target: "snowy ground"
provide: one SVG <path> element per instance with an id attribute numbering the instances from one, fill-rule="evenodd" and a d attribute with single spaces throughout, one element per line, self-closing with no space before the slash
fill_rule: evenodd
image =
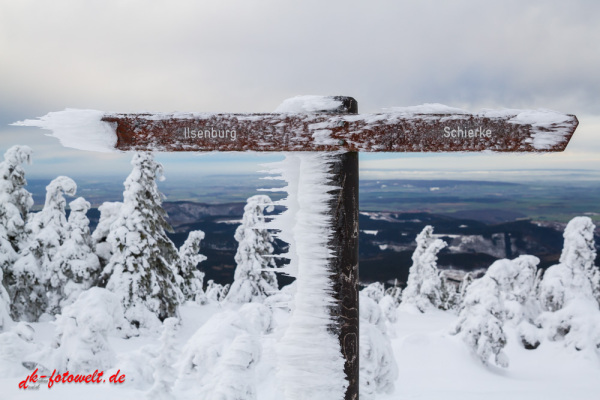
<path id="1" fill-rule="evenodd" d="M 379 396 L 380 400 L 402 399 L 411 400 L 501 400 L 565 400 L 598 400 L 600 396 L 600 359 L 586 359 L 579 354 L 562 347 L 560 343 L 546 341 L 538 349 L 529 351 L 515 345 L 516 340 L 510 340 L 506 349 L 511 365 L 506 369 L 483 365 L 458 338 L 447 333 L 457 316 L 449 312 L 434 311 L 427 314 L 398 313 L 398 322 L 388 327 L 400 374 L 393 393 Z M 48 398 L 49 399 L 83 398 L 90 400 L 111 398 L 120 399 L 141 399 L 150 386 L 141 378 L 149 367 L 148 357 L 159 345 L 157 335 L 125 339 L 111 337 L 111 343 L 118 355 L 117 367 L 104 373 L 107 378 L 118 369 L 127 376 L 125 383 L 119 386 L 112 384 L 57 384 L 50 389 L 43 385 L 37 390 L 19 390 L 18 385 L 29 373 L 24 368 L 19 370 L 14 365 L 0 364 L 0 400 Z M 281 400 L 283 397 L 277 386 L 275 345 L 286 327 L 289 314 L 277 309 L 274 314 L 275 330 L 262 338 L 262 355 L 256 370 L 257 396 L 258 400 Z M 178 332 L 180 351 L 191 336 L 212 316 L 238 306 L 215 304 L 204 306 L 188 304 L 182 307 L 182 325 Z M 36 342 L 49 344 L 53 338 L 53 328 L 50 322 L 32 324 L 36 330 Z M 176 385 L 174 393 L 177 399 L 199 399 L 193 385 L 180 383 Z"/>

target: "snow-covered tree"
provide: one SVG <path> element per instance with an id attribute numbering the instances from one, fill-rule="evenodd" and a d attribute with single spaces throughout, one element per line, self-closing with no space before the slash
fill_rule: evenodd
<path id="1" fill-rule="evenodd" d="M 199 254 L 201 241 L 204 239 L 205 235 L 203 231 L 197 230 L 189 233 L 187 239 L 179 250 L 179 259 L 177 273 L 178 281 L 180 288 L 185 300 L 193 300 L 203 305 L 207 300 L 206 296 L 203 290 L 203 285 L 204 273 L 198 270 L 197 266 L 201 262 L 206 260 L 206 256 Z"/>
<path id="2" fill-rule="evenodd" d="M 394 299 L 396 306 L 399 306 L 401 302 L 402 296 L 402 290 L 398 283 L 398 279 L 394 279 L 394 286 L 390 287 L 391 288 L 386 289 L 385 294 L 390 296 L 390 297 Z"/>
<path id="3" fill-rule="evenodd" d="M 68 219 L 66 239 L 58 249 L 47 271 L 48 303 L 48 312 L 52 314 L 59 314 L 62 307 L 74 302 L 78 295 L 83 291 L 95 286 L 98 281 L 100 272 L 100 262 L 93 250 L 93 245 L 89 228 L 89 220 L 86 214 L 90 207 L 90 203 L 80 197 L 69 203 L 71 211 Z"/>
<path id="4" fill-rule="evenodd" d="M 100 218 L 98 224 L 93 232 L 92 237 L 94 244 L 94 249 L 100 261 L 102 268 L 103 268 L 108 264 L 113 253 L 112 250 L 112 245 L 107 241 L 112 223 L 116 221 L 119 216 L 123 202 L 105 202 L 97 208 L 100 212 Z M 105 286 L 110 274 L 102 275 L 100 286 Z"/>
<path id="5" fill-rule="evenodd" d="M 226 298 L 230 288 L 230 284 L 223 285 L 216 283 L 212 280 L 207 281 L 207 287 L 205 292 L 207 300 L 211 302 L 218 302 L 222 301 Z"/>
<path id="6" fill-rule="evenodd" d="M 424 312 L 431 308 L 439 308 L 442 304 L 442 284 L 437 267 L 437 253 L 447 245 L 444 241 L 433 237 L 433 226 L 426 226 L 416 238 L 417 246 L 412 256 L 413 263 L 409 271 L 407 286 L 403 292 L 401 307 L 405 309 L 414 307 L 421 312 Z"/>
<path id="7" fill-rule="evenodd" d="M 134 155 L 131 163 L 134 168 L 125 181 L 124 200 L 117 219 L 113 223 L 107 240 L 112 246 L 113 254 L 104 272 L 110 275 L 106 287 L 118 295 L 123 303 L 126 317 L 134 327 L 157 328 L 162 320 L 178 315 L 178 308 L 182 295 L 177 284 L 175 265 L 178 261 L 177 249 L 164 231 L 172 229 L 166 221 L 166 213 L 162 207 L 162 196 L 159 191 L 155 180 L 157 176 L 162 177 L 162 165 L 156 162 L 151 154 L 139 152 Z"/>
<path id="8" fill-rule="evenodd" d="M 508 359 L 503 351 L 508 339 L 505 333 L 505 324 L 509 323 L 516 328 L 523 344 L 526 348 L 536 348 L 539 344 L 537 329 L 533 324 L 534 320 L 539 313 L 539 308 L 535 294 L 537 267 L 539 259 L 533 256 L 525 255 L 512 260 L 504 259 L 495 261 L 488 269 L 485 275 L 481 278 L 473 281 L 466 289 L 458 320 L 454 332 L 460 334 L 465 342 L 471 347 L 484 363 L 488 363 L 492 355 L 496 364 L 503 367 L 508 366 Z"/>
<path id="9" fill-rule="evenodd" d="M 227 296 L 227 301 L 242 303 L 254 301 L 262 301 L 265 297 L 277 292 L 278 288 L 276 274 L 271 270 L 276 267 L 273 255 L 273 237 L 265 226 L 264 210 L 273 211 L 273 202 L 267 195 L 257 195 L 249 198 L 245 207 L 242 224 L 236 229 L 235 238 L 239 243 L 235 258 L 237 265 L 233 282 Z"/>
<path id="10" fill-rule="evenodd" d="M 0 333 L 6 330 L 8 326 L 12 324 L 12 320 L 10 317 L 10 300 L 7 292 L 2 284 L 3 272 L 2 268 L 0 268 Z"/>
<path id="11" fill-rule="evenodd" d="M 4 308 L 12 306 L 10 301 L 19 291 L 17 285 L 24 277 L 20 275 L 20 271 L 14 271 L 14 264 L 18 257 L 18 253 L 24 246 L 27 239 L 26 221 L 30 209 L 33 204 L 32 195 L 23 188 L 26 184 L 25 173 L 21 165 L 31 161 L 32 150 L 27 146 L 13 146 L 5 152 L 4 159 L 0 164 L 0 272 L 0 320 L 4 319 L 7 325 L 9 316 L 3 315 Z M 12 315 L 18 314 L 12 311 Z"/>
<path id="12" fill-rule="evenodd" d="M 439 274 L 441 285 L 441 291 L 440 304 L 439 308 L 446 310 L 456 310 L 460 305 L 461 298 L 460 293 L 460 287 L 451 281 L 451 277 L 449 275 L 450 270 L 444 270 L 439 272 Z"/>
<path id="13" fill-rule="evenodd" d="M 163 323 L 163 331 L 160 339 L 161 345 L 158 356 L 154 362 L 154 383 L 147 395 L 146 398 L 150 400 L 164 400 L 175 399 L 175 396 L 171 393 L 177 376 L 177 372 L 174 365 L 177 360 L 178 352 L 176 348 L 177 341 L 176 336 L 177 327 L 179 322 L 178 318 L 167 318 Z"/>
<path id="14" fill-rule="evenodd" d="M 389 338 L 386 332 L 385 323 L 385 317 L 375 300 L 366 295 L 363 290 L 360 294 L 360 358 L 359 362 L 360 370 L 360 389 L 361 399 L 373 399 L 377 394 L 393 392 L 394 383 L 398 376 L 398 369 Z M 392 297 L 386 296 L 382 300 L 387 299 Z"/>
<path id="15" fill-rule="evenodd" d="M 27 374 L 31 374 L 31 370 L 28 368 L 30 361 L 28 356 L 41 350 L 42 345 L 34 341 L 35 331 L 31 325 L 22 320 L 3 332 L 0 332 L 0 373 L 4 378 L 12 377 L 16 378 Z M 31 364 L 36 365 L 33 361 Z"/>
<path id="16" fill-rule="evenodd" d="M 199 392 L 199 397 L 203 399 L 212 400 L 236 400 L 240 399 L 249 400 L 257 400 L 256 387 L 256 376 L 255 372 L 256 366 L 260 359 L 261 351 L 261 346 L 257 337 L 250 334 L 244 333 L 235 337 L 232 343 L 225 351 L 220 361 L 210 375 L 212 378 L 206 380 L 206 383 Z"/>
<path id="17" fill-rule="evenodd" d="M 379 306 L 383 314 L 387 320 L 391 323 L 397 322 L 397 311 L 398 305 L 394 298 L 386 293 L 379 302 Z"/>
<path id="18" fill-rule="evenodd" d="M 369 298 L 378 304 L 384 317 L 392 323 L 396 322 L 396 313 L 398 305 L 397 301 L 390 295 L 386 293 L 383 283 L 379 282 L 375 282 L 370 284 L 360 291 L 361 296 Z M 399 294 L 397 291 L 395 294 Z"/>
<path id="19" fill-rule="evenodd" d="M 22 244 L 26 239 L 27 233 L 25 228 L 28 215 L 30 209 L 33 204 L 33 200 L 31 195 L 24 187 L 27 183 L 25 177 L 25 172 L 21 166 L 24 163 L 31 163 L 32 150 L 27 146 L 13 146 L 6 151 L 4 155 L 4 160 L 0 164 L 0 227 L 3 229 L 0 232 L 0 239 L 7 240 L 12 246 L 12 250 L 6 247 L 4 242 L 0 242 L 0 267 L 6 267 L 11 255 L 5 252 L 12 253 L 20 250 Z M 8 256 L 8 261 L 4 258 Z"/>
<path id="20" fill-rule="evenodd" d="M 202 399 L 225 399 L 229 400 L 242 399 L 254 399 L 256 394 L 255 385 L 254 369 L 259 360 L 261 350 L 260 337 L 272 329 L 272 314 L 270 309 L 261 303 L 249 303 L 243 305 L 238 311 L 228 310 L 213 315 L 188 341 L 184 347 L 180 363 L 179 382 L 187 387 L 191 385 L 195 386 Z"/>
<path id="21" fill-rule="evenodd" d="M 75 196 L 77 187 L 73 179 L 63 176 L 59 176 L 50 182 L 46 189 L 46 199 L 43 209 L 30 218 L 26 227 L 31 233 L 30 239 L 20 252 L 18 260 L 14 264 L 8 289 L 12 299 L 12 309 L 15 319 L 30 321 L 36 321 L 42 313 L 47 310 L 47 292 L 50 288 L 51 265 L 59 248 L 64 242 L 67 236 L 66 202 L 64 195 Z"/>
<path id="22" fill-rule="evenodd" d="M 487 275 L 473 282 L 467 289 L 461 308 L 458 320 L 452 333 L 459 334 L 468 346 L 474 351 L 484 364 L 488 364 L 492 355 L 497 366 L 508 367 L 508 359 L 503 350 L 507 342 L 507 338 L 503 328 L 504 307 L 500 287 L 496 281 Z"/>
<path id="23" fill-rule="evenodd" d="M 382 282 L 373 282 L 360 291 L 362 294 L 372 299 L 378 303 L 384 297 L 385 293 L 385 288 Z"/>
<path id="24" fill-rule="evenodd" d="M 596 268 L 594 262 L 596 254 L 593 234 L 595 226 L 589 217 L 576 217 L 569 222 L 564 233 L 564 245 L 559 264 L 552 266 L 546 271 L 540 284 L 540 298 L 544 311 L 538 319 L 549 339 L 555 341 L 563 341 L 566 346 L 579 350 L 594 350 L 600 347 L 600 308 L 594 291 Z"/>
<path id="25" fill-rule="evenodd" d="M 119 334 L 119 330 L 127 329 L 127 322 L 123 316 L 123 311 L 119 297 L 105 289 L 95 287 L 81 293 L 74 303 L 64 308 L 62 314 L 58 316 L 55 323 L 57 327 L 54 349 L 50 353 L 48 358 L 40 360 L 43 365 L 50 365 L 60 371 L 75 371 L 79 373 L 87 373 L 96 370 L 105 370 L 114 366 L 115 360 L 115 354 L 108 340 L 109 335 Z"/>
<path id="26" fill-rule="evenodd" d="M 549 268 L 544 275 L 540 288 L 540 298 L 545 309 L 549 311 L 555 311 L 560 309 L 573 298 L 581 296 L 594 296 L 593 279 L 594 273 L 597 268 L 594 264 L 596 254 L 594 240 L 594 231 L 595 227 L 590 217 L 576 217 L 569 222 L 564 232 L 564 244 L 562 253 L 558 264 Z"/>

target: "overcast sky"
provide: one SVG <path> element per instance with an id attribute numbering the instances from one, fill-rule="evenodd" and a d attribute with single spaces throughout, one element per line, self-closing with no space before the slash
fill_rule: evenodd
<path id="1" fill-rule="evenodd" d="M 474 111 L 484 108 L 547 108 L 577 115 L 581 123 L 567 151 L 561 154 L 480 156 L 448 155 L 442 157 L 397 155 L 361 156 L 362 177 L 397 177 L 407 170 L 422 170 L 459 171 L 574 169 L 600 171 L 600 2 L 596 0 L 564 1 L 301 1 L 196 1 L 118 0 L 63 1 L 0 0 L 0 151 L 14 144 L 29 144 L 35 151 L 34 165 L 27 167 L 29 176 L 125 174 L 129 168 L 127 155 L 101 155 L 62 148 L 55 139 L 43 136 L 43 130 L 7 126 L 12 122 L 68 108 L 87 108 L 111 111 L 201 111 L 270 112 L 284 99 L 300 94 L 351 95 L 358 100 L 360 112 L 375 112 L 384 107 L 439 103 Z M 160 156 L 168 175 L 230 173 L 249 173 L 261 162 L 278 159 L 277 155 L 262 157 L 247 155 L 199 156 L 179 154 Z"/>

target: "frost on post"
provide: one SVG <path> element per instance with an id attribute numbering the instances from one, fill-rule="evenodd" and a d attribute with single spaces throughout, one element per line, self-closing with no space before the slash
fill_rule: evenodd
<path id="1" fill-rule="evenodd" d="M 239 243 L 235 258 L 237 266 L 235 271 L 234 280 L 227 295 L 226 300 L 231 302 L 244 303 L 255 301 L 262 301 L 265 297 L 278 292 L 277 278 L 272 269 L 276 267 L 273 255 L 273 238 L 266 225 L 264 211 L 273 211 L 273 203 L 267 195 L 257 195 L 249 198 L 245 207 L 242 224 L 236 230 L 234 238 Z"/>
<path id="2" fill-rule="evenodd" d="M 348 385 L 344 372 L 344 360 L 337 335 L 332 332 L 335 322 L 330 313 L 336 303 L 332 287 L 331 252 L 327 246 L 331 236 L 332 217 L 328 214 L 331 191 L 329 168 L 333 156 L 323 153 L 288 153 L 284 162 L 272 164 L 274 172 L 286 171 L 281 176 L 287 183 L 288 197 L 281 203 L 288 209 L 269 226 L 292 235 L 290 257 L 297 259 L 297 263 L 288 266 L 287 271 L 295 277 L 297 289 L 289 325 L 279 345 L 279 373 L 286 399 L 337 400 L 343 399 Z"/>
<path id="3" fill-rule="evenodd" d="M 433 238 L 433 226 L 426 226 L 420 234 L 416 238 L 417 246 L 412 256 L 413 263 L 409 271 L 409 275 L 406 289 L 402 292 L 402 299 L 401 308 L 408 309 L 414 307 L 421 312 L 425 312 L 429 309 L 434 308 L 440 308 L 442 305 L 442 284 L 437 267 L 437 253 L 446 246 L 446 243 L 440 239 Z"/>
<path id="4" fill-rule="evenodd" d="M 110 276 L 106 287 L 120 297 L 125 309 L 125 316 L 133 326 L 149 328 L 158 326 L 160 321 L 178 314 L 177 308 L 182 295 L 176 284 L 174 265 L 178 258 L 177 250 L 164 231 L 171 229 L 166 220 L 166 213 L 162 207 L 162 198 L 155 181 L 157 175 L 162 177 L 162 166 L 156 162 L 150 153 L 136 153 L 132 160 L 133 170 L 124 183 L 125 187 L 123 204 L 120 210 L 119 216 L 111 226 L 111 231 L 107 239 L 112 246 L 113 253 L 104 273 Z"/>

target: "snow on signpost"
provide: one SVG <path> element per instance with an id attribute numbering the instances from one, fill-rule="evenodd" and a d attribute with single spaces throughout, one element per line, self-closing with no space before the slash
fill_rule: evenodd
<path id="1" fill-rule="evenodd" d="M 287 356 L 280 366 L 287 399 L 358 399 L 358 324 L 358 152 L 559 152 L 565 149 L 578 124 L 577 117 L 548 110 L 486 110 L 474 113 L 437 104 L 389 109 L 377 114 L 358 114 L 357 101 L 350 97 L 299 96 L 285 101 L 274 113 L 260 114 L 188 113 L 106 113 L 94 110 L 67 110 L 48 114 L 36 120 L 24 120 L 14 125 L 48 128 L 65 146 L 84 150 L 99 151 L 289 152 L 287 159 L 278 166 L 292 170 L 279 171 L 287 186 L 286 212 L 275 219 L 272 226 L 285 230 L 279 236 L 290 244 L 293 260 L 288 272 L 298 279 L 298 290 L 289 330 L 281 342 L 281 354 Z"/>

